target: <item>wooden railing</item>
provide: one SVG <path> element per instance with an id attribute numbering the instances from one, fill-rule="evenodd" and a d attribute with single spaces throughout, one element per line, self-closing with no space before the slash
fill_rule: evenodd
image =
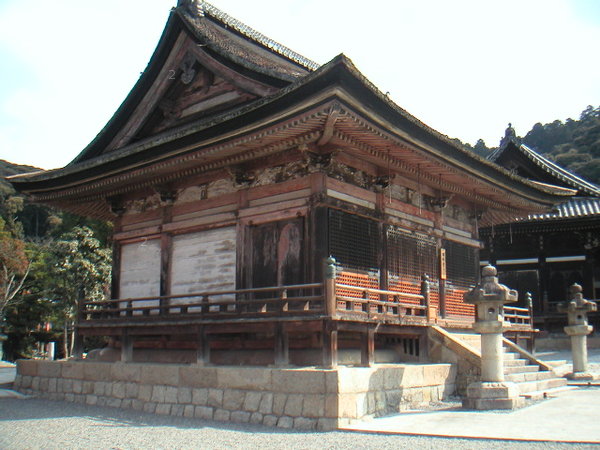
<path id="1" fill-rule="evenodd" d="M 512 324 L 517 325 L 528 328 L 533 328 L 531 309 L 529 308 L 520 307 L 504 306 L 504 320 Z"/>
<path id="2" fill-rule="evenodd" d="M 403 318 L 407 317 L 427 319 L 428 313 L 428 307 L 426 304 L 426 296 L 422 295 L 354 286 L 345 284 L 335 283 L 336 291 L 340 288 L 346 291 L 351 291 L 359 293 L 361 297 L 349 297 L 336 294 L 337 313 L 342 314 L 356 315 L 370 318 L 385 317 Z M 408 299 L 419 302 L 419 304 L 402 302 L 402 299 Z M 378 299 L 371 298 L 375 295 Z"/>
<path id="3" fill-rule="evenodd" d="M 137 319 L 153 316 L 171 317 L 186 316 L 221 318 L 263 316 L 277 316 L 325 313 L 323 283 L 308 284 L 221 291 L 205 292 L 163 296 L 116 299 L 97 302 L 83 302 L 80 311 L 80 320 L 84 321 L 109 319 L 114 320 Z"/>

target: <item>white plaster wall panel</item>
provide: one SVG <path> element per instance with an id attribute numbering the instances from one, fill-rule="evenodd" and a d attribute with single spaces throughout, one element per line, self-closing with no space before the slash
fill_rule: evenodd
<path id="1" fill-rule="evenodd" d="M 120 295 L 120 298 L 136 298 L 158 296 L 160 292 L 160 239 L 154 239 L 141 242 L 126 244 L 121 247 Z M 134 306 L 158 306 L 159 300 L 147 300 L 147 301 L 134 302 Z M 155 314 L 159 312 L 153 310 L 150 314 Z"/>
<path id="2" fill-rule="evenodd" d="M 173 240 L 173 247 L 171 270 L 171 295 L 212 291 L 235 290 L 236 258 L 236 227 L 225 227 L 175 236 Z M 189 298 L 173 299 L 171 304 L 199 302 L 201 298 Z M 211 297 L 211 301 L 234 300 L 232 294 L 227 296 Z"/>

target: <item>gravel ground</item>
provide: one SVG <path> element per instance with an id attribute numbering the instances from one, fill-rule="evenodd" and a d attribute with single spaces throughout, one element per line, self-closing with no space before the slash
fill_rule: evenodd
<path id="1" fill-rule="evenodd" d="M 522 442 L 476 439 L 437 438 L 399 435 L 370 434 L 350 432 L 300 432 L 245 425 L 234 425 L 167 416 L 158 416 L 134 411 L 30 398 L 25 400 L 2 398 L 0 402 L 0 449 L 184 449 L 199 448 L 222 449 L 236 448 L 319 449 L 396 449 L 401 448 L 422 449 L 494 449 L 517 448 L 527 449 L 582 448 L 593 448 L 589 445 L 565 444 L 546 442 Z"/>

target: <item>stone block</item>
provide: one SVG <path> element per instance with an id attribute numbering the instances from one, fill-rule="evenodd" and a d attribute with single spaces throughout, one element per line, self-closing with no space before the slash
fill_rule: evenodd
<path id="1" fill-rule="evenodd" d="M 165 389 L 165 402 L 173 404 L 178 402 L 177 397 L 178 392 L 178 388 L 171 386 L 167 386 Z"/>
<path id="2" fill-rule="evenodd" d="M 137 399 L 133 399 L 131 403 L 132 410 L 133 409 L 137 411 L 142 411 L 144 406 L 144 402 L 141 400 Z"/>
<path id="3" fill-rule="evenodd" d="M 61 377 L 61 363 L 57 361 L 50 361 L 38 360 L 37 375 L 41 377 Z"/>
<path id="4" fill-rule="evenodd" d="M 147 402 L 151 400 L 152 396 L 153 387 L 150 385 L 140 385 L 138 391 L 138 399 L 144 402 Z"/>
<path id="5" fill-rule="evenodd" d="M 98 401 L 98 396 L 91 394 L 87 395 L 86 394 L 86 399 L 85 403 L 88 405 L 96 405 Z"/>
<path id="6" fill-rule="evenodd" d="M 141 376 L 142 365 L 140 364 L 132 363 L 116 362 L 111 364 L 111 379 L 116 381 L 133 382 L 140 382 Z"/>
<path id="7" fill-rule="evenodd" d="M 353 393 L 366 392 L 370 390 L 383 389 L 384 378 L 382 371 L 378 374 L 375 369 L 371 368 L 341 367 L 338 370 L 339 379 L 338 380 L 338 385 L 339 393 Z M 376 387 L 373 382 L 378 382 Z"/>
<path id="8" fill-rule="evenodd" d="M 470 384 L 467 388 L 467 397 L 471 399 L 481 398 L 482 399 L 507 398 L 515 398 L 519 396 L 520 392 L 518 387 L 515 383 L 509 382 L 476 382 Z"/>
<path id="9" fill-rule="evenodd" d="M 524 405 L 524 399 L 519 397 L 514 398 L 469 398 L 463 399 L 463 407 L 468 409 L 485 410 L 510 410 L 519 408 Z"/>
<path id="10" fill-rule="evenodd" d="M 284 410 L 284 414 L 287 416 L 298 417 L 302 415 L 303 401 L 303 395 L 299 394 L 290 394 L 287 399 Z"/>
<path id="11" fill-rule="evenodd" d="M 184 408 L 184 414 L 183 412 L 184 417 L 194 417 L 194 406 L 192 405 L 185 405 Z"/>
<path id="12" fill-rule="evenodd" d="M 259 367 L 261 368 L 249 367 L 217 367 L 216 379 L 218 383 L 215 387 L 226 389 L 254 390 L 255 391 L 270 390 L 272 381 L 271 376 L 274 369 Z"/>
<path id="13" fill-rule="evenodd" d="M 294 369 L 272 369 L 272 387 L 274 392 L 287 393 L 297 393 L 301 394 L 310 393 L 321 394 L 326 392 L 326 371 L 318 369 L 308 369 L 304 370 Z"/>
<path id="14" fill-rule="evenodd" d="M 73 380 L 69 379 L 64 379 L 63 384 L 63 388 L 64 392 L 73 392 Z"/>
<path id="15" fill-rule="evenodd" d="M 36 376 L 32 378 L 32 382 L 31 389 L 34 391 L 39 391 L 40 387 L 40 378 Z"/>
<path id="16" fill-rule="evenodd" d="M 325 395 L 312 394 L 310 395 L 305 395 L 303 405 L 302 416 L 308 418 L 317 418 L 325 416 Z"/>
<path id="17" fill-rule="evenodd" d="M 112 383 L 112 396 L 119 399 L 122 399 L 126 397 L 126 387 L 124 382 L 120 381 Z"/>
<path id="18" fill-rule="evenodd" d="M 143 411 L 149 413 L 154 413 L 158 404 L 151 402 L 147 402 L 144 404 Z"/>
<path id="19" fill-rule="evenodd" d="M 261 399 L 258 411 L 264 415 L 265 414 L 271 414 L 273 411 L 273 393 L 264 393 L 261 398 Z"/>
<path id="20" fill-rule="evenodd" d="M 137 398 L 139 390 L 139 385 L 136 383 L 132 382 L 128 382 L 126 383 L 125 384 L 125 396 L 130 399 Z"/>
<path id="21" fill-rule="evenodd" d="M 339 392 L 339 375 L 337 370 L 324 370 L 326 382 L 326 393 L 332 394 Z"/>
<path id="22" fill-rule="evenodd" d="M 23 389 L 27 389 L 31 388 L 32 378 L 32 376 L 23 376 L 19 375 L 20 379 L 19 387 Z"/>
<path id="23" fill-rule="evenodd" d="M 402 402 L 402 390 L 398 389 L 386 391 L 385 390 L 386 404 L 387 409 L 394 411 L 400 411 L 400 406 Z M 374 410 L 370 408 L 370 405 L 368 405 L 367 410 L 367 414 L 372 414 Z"/>
<path id="24" fill-rule="evenodd" d="M 192 403 L 192 389 L 188 387 L 179 387 L 177 393 L 177 403 L 182 404 L 188 404 Z"/>
<path id="25" fill-rule="evenodd" d="M 383 389 L 387 391 L 388 390 L 396 390 L 400 389 L 404 371 L 405 370 L 404 366 L 399 366 L 397 367 L 391 367 L 383 369 L 383 374 L 384 382 Z"/>
<path id="26" fill-rule="evenodd" d="M 120 408 L 122 403 L 121 399 L 112 398 L 108 398 L 106 404 L 106 406 L 117 408 Z"/>
<path id="27" fill-rule="evenodd" d="M 209 390 L 206 388 L 191 388 L 192 398 L 192 404 L 200 406 L 206 406 L 208 403 L 208 396 Z M 222 397 L 220 401 L 215 400 L 211 406 L 221 406 Z"/>
<path id="28" fill-rule="evenodd" d="M 230 411 L 223 409 L 216 409 L 213 415 L 213 419 L 216 421 L 229 421 L 230 419 L 230 415 L 231 415 Z"/>
<path id="29" fill-rule="evenodd" d="M 338 394 L 329 394 L 325 396 L 325 416 L 330 418 L 334 418 L 338 417 L 339 406 L 339 399 Z"/>
<path id="30" fill-rule="evenodd" d="M 92 394 L 94 390 L 94 383 L 96 382 L 88 381 L 84 381 L 83 384 L 82 389 L 82 393 L 85 394 Z"/>
<path id="31" fill-rule="evenodd" d="M 75 379 L 77 380 L 73 380 L 73 393 L 77 394 L 81 394 L 83 390 L 83 381 L 81 380 Z"/>
<path id="32" fill-rule="evenodd" d="M 278 417 L 274 415 L 265 415 L 263 419 L 263 425 L 270 427 L 274 427 L 276 426 L 278 421 Z"/>
<path id="33" fill-rule="evenodd" d="M 84 379 L 88 381 L 112 381 L 111 374 L 111 367 L 112 363 L 106 362 L 82 362 L 81 364 L 84 369 Z"/>
<path id="34" fill-rule="evenodd" d="M 217 368 L 213 367 L 189 366 L 184 366 L 179 368 L 179 387 L 204 388 L 215 388 L 218 386 L 217 379 Z"/>
<path id="35" fill-rule="evenodd" d="M 45 392 L 45 393 L 48 392 L 49 382 L 49 378 L 44 377 L 40 377 L 40 385 L 39 387 L 40 391 Z"/>
<path id="36" fill-rule="evenodd" d="M 277 427 L 286 429 L 290 429 L 293 428 L 294 422 L 294 418 L 284 416 L 279 418 L 277 422 Z"/>
<path id="37" fill-rule="evenodd" d="M 223 403 L 223 390 L 217 389 L 208 389 L 208 398 L 207 402 L 208 406 L 218 408 L 222 407 Z"/>
<path id="38" fill-rule="evenodd" d="M 171 413 L 169 413 L 173 416 L 179 417 L 183 416 L 184 410 L 184 405 L 178 404 L 173 404 L 171 407 Z"/>
<path id="39" fill-rule="evenodd" d="M 423 370 L 423 379 L 421 383 L 422 386 L 428 386 L 441 385 L 448 381 L 452 382 L 454 381 L 453 377 L 454 373 L 450 364 L 429 364 L 422 366 Z"/>
<path id="40" fill-rule="evenodd" d="M 335 430 L 339 428 L 339 422 L 337 418 L 319 418 L 317 422 L 317 430 L 322 431 L 328 431 Z"/>
<path id="41" fill-rule="evenodd" d="M 61 375 L 63 378 L 76 379 L 84 379 L 84 365 L 87 363 L 81 362 L 69 361 L 62 363 L 61 369 Z"/>
<path id="42" fill-rule="evenodd" d="M 166 386 L 159 385 L 155 385 L 152 390 L 152 394 L 151 401 L 154 402 L 159 403 L 163 403 L 165 402 L 165 398 Z"/>
<path id="43" fill-rule="evenodd" d="M 180 379 L 179 375 L 181 367 L 179 365 L 157 364 L 146 364 L 144 365 L 140 365 L 141 370 L 140 377 L 140 382 L 144 384 L 171 386 L 179 386 Z"/>
<path id="44" fill-rule="evenodd" d="M 287 394 L 278 393 L 273 395 L 273 414 L 279 416 L 283 415 L 283 413 L 285 406 L 287 398 Z"/>
<path id="45" fill-rule="evenodd" d="M 293 426 L 294 429 L 305 430 L 315 430 L 317 426 L 317 419 L 301 417 L 298 417 L 294 419 Z"/>
<path id="46" fill-rule="evenodd" d="M 80 394 L 79 395 L 75 395 L 74 402 L 79 403 L 85 403 L 85 401 L 86 395 Z M 118 405 L 114 407 L 118 407 L 120 406 L 120 402 Z M 106 404 L 109 406 L 111 405 Z"/>
<path id="47" fill-rule="evenodd" d="M 403 365 L 404 368 L 400 382 L 400 387 L 405 388 L 409 388 L 417 386 L 422 386 L 423 384 L 424 373 L 423 372 L 423 365 Z"/>
<path id="48" fill-rule="evenodd" d="M 49 380 L 48 387 L 48 391 L 52 393 L 56 393 L 57 391 L 57 379 L 55 378 L 50 378 Z"/>
<path id="49" fill-rule="evenodd" d="M 109 397 L 101 396 L 103 397 L 98 397 L 97 406 L 106 406 L 108 398 Z"/>
<path id="50" fill-rule="evenodd" d="M 94 395 L 101 396 L 105 394 L 105 386 L 106 382 L 95 382 L 94 384 L 93 393 Z"/>
<path id="51" fill-rule="evenodd" d="M 123 399 L 121 403 L 121 408 L 124 409 L 130 409 L 132 405 L 132 399 Z"/>
<path id="52" fill-rule="evenodd" d="M 244 401 L 245 393 L 244 391 L 231 389 L 225 389 L 223 395 L 223 408 L 231 411 L 240 410 L 242 407 Z"/>
<path id="53" fill-rule="evenodd" d="M 250 418 L 249 422 L 253 424 L 261 424 L 263 421 L 264 415 L 259 412 L 253 412 L 250 417 Z"/>
<path id="54" fill-rule="evenodd" d="M 230 420 L 233 422 L 238 423 L 248 423 L 250 419 L 251 414 L 249 412 L 243 411 L 235 411 L 231 412 Z"/>
<path id="55" fill-rule="evenodd" d="M 246 392 L 243 405 L 243 410 L 251 412 L 255 412 L 259 410 L 260 402 L 261 404 L 262 393 L 258 392 Z"/>
<path id="56" fill-rule="evenodd" d="M 214 417 L 215 412 L 214 408 L 210 407 L 202 406 L 196 406 L 194 412 L 194 416 L 201 419 L 208 420 L 213 420 L 213 415 Z M 218 419 L 214 418 L 216 419 L 214 420 L 220 420 Z"/>
<path id="57" fill-rule="evenodd" d="M 171 404 L 166 403 L 168 404 L 160 403 L 162 404 L 157 404 L 155 411 L 155 414 L 164 415 L 170 415 L 171 409 Z"/>
<path id="58" fill-rule="evenodd" d="M 70 402 L 74 402 L 75 396 L 75 394 L 73 393 L 66 393 L 65 396 L 65 401 Z"/>
<path id="59" fill-rule="evenodd" d="M 38 376 L 38 360 L 29 360 L 21 359 L 17 361 L 17 374 L 25 376 Z"/>

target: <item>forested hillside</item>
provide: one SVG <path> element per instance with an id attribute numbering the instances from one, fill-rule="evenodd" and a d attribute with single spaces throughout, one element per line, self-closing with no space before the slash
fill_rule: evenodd
<path id="1" fill-rule="evenodd" d="M 40 170 L 30 166 L 16 165 L 0 159 L 0 342 L 4 350 L 4 359 L 13 360 L 17 358 L 42 356 L 45 344 L 52 341 L 58 344 L 57 354 L 62 357 L 71 355 L 74 342 L 73 335 L 77 304 L 83 300 L 103 300 L 110 279 L 111 259 L 109 247 L 110 224 L 84 218 L 32 203 L 17 193 L 5 179 L 6 176 Z M 90 346 L 102 345 L 94 341 Z"/>
<path id="2" fill-rule="evenodd" d="M 547 124 L 536 123 L 532 128 L 522 139 L 523 143 L 568 170 L 584 178 L 593 183 L 600 185 L 600 107 L 594 107 L 590 105 L 581 114 L 578 120 L 569 119 L 565 121 L 557 120 Z M 487 156 L 494 149 L 487 147 L 484 141 L 480 139 L 474 146 L 466 144 L 465 147 L 483 156 Z"/>

